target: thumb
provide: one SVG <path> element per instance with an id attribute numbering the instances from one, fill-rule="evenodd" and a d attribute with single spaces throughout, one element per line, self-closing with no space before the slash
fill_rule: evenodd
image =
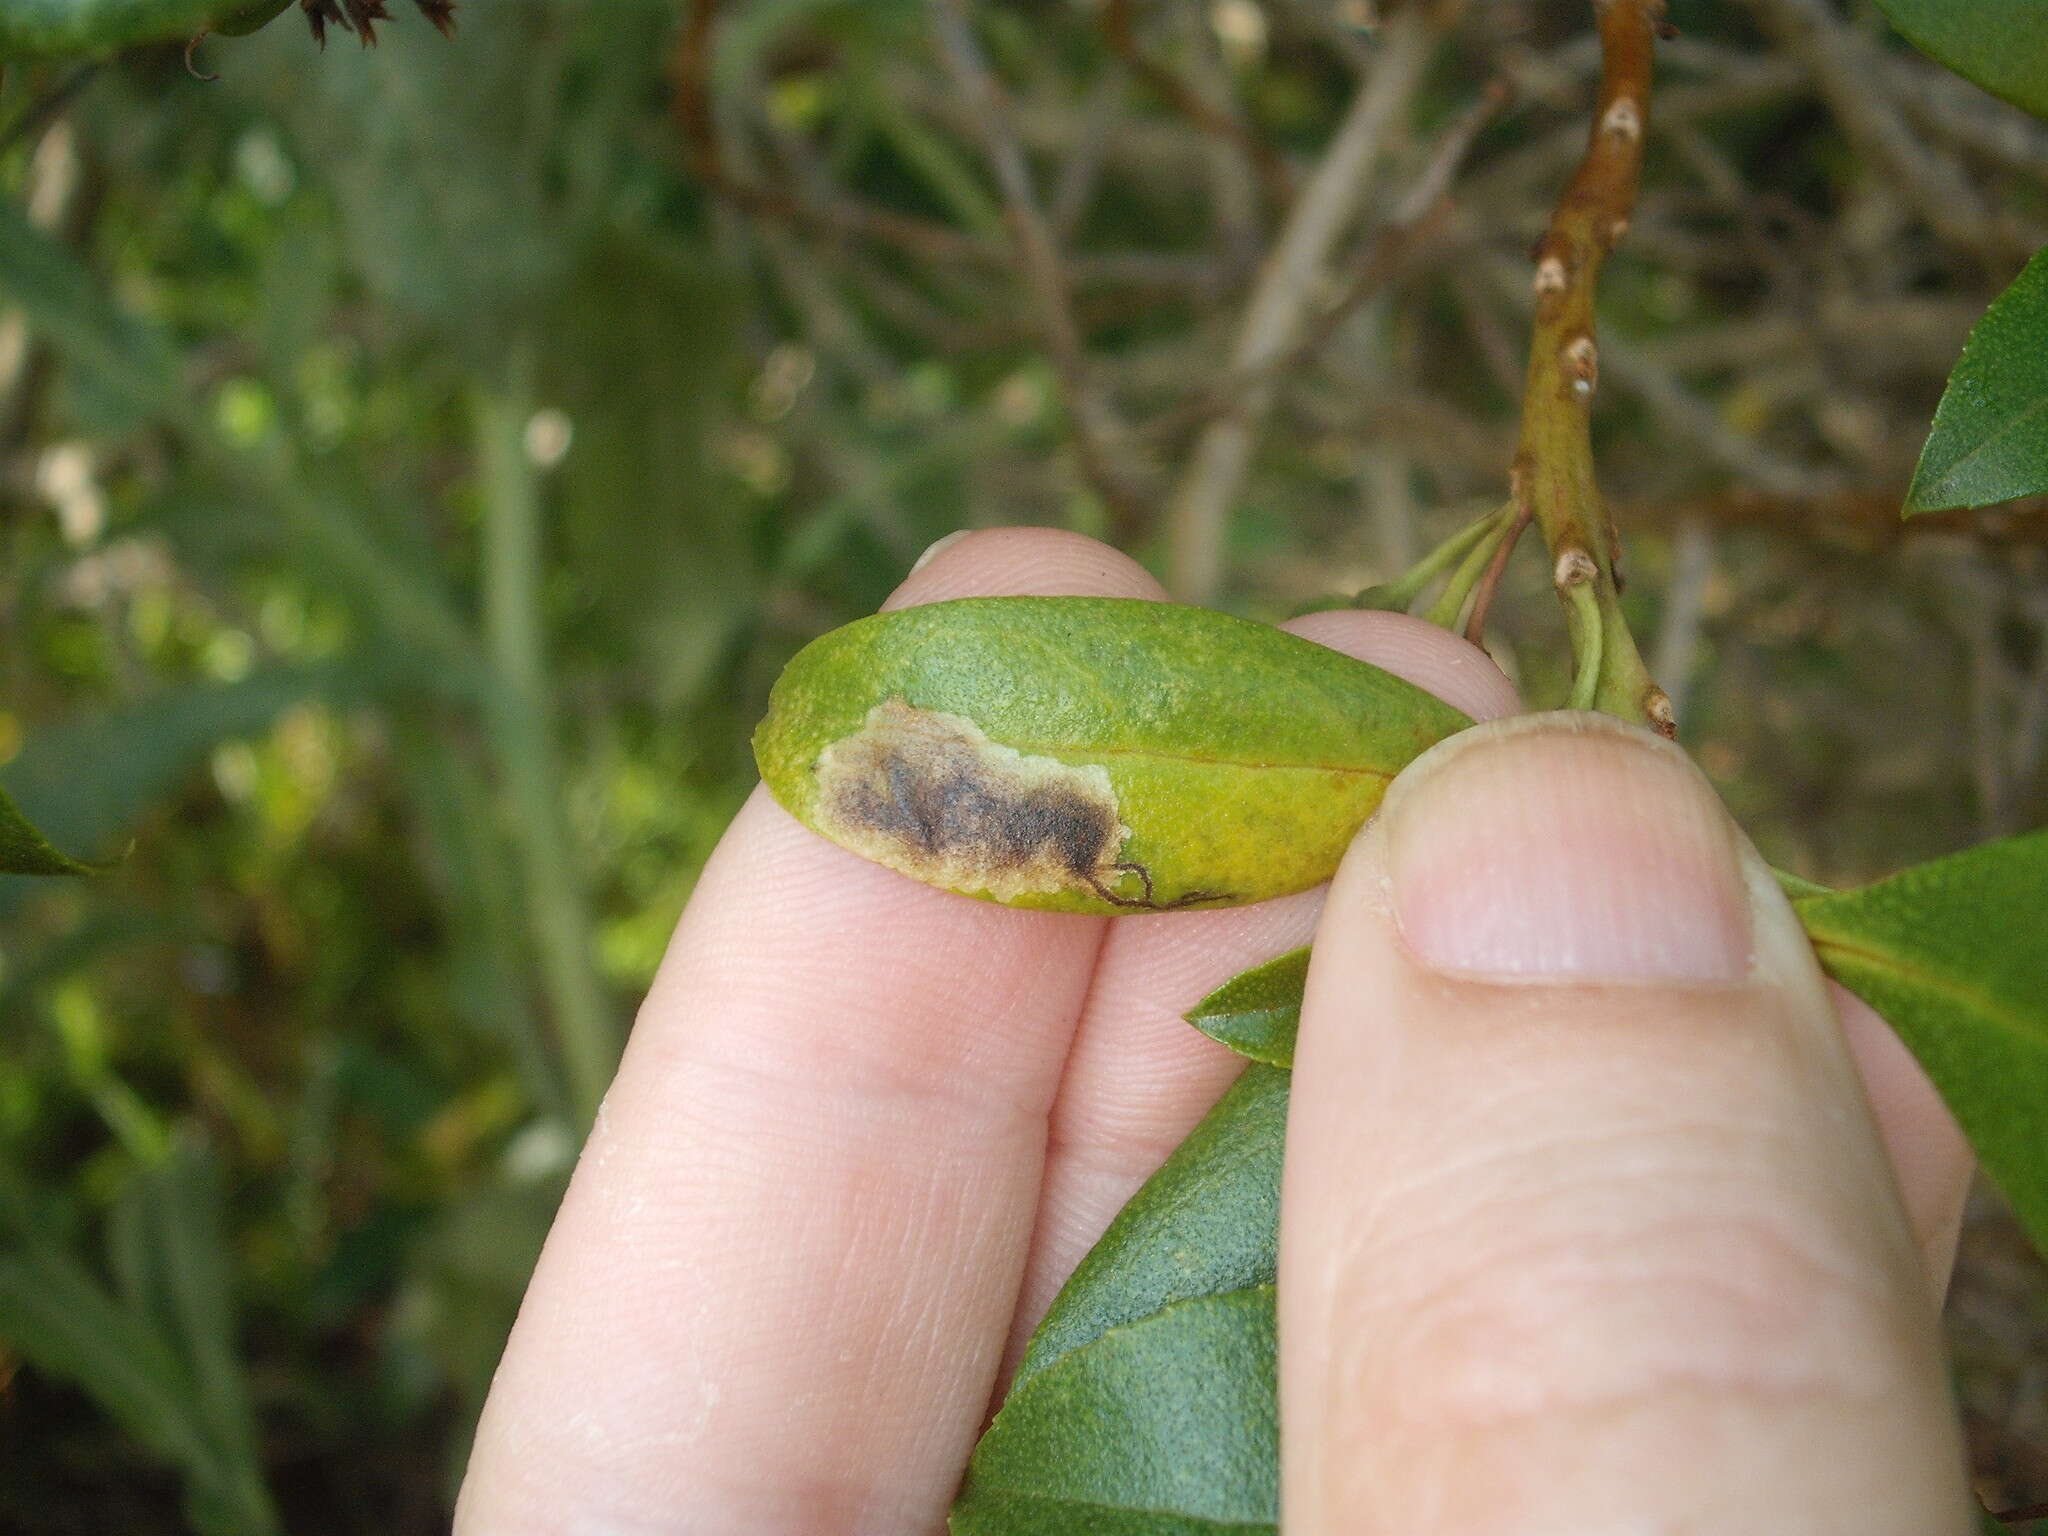
<path id="1" fill-rule="evenodd" d="M 1293 1536 L 1771 1531 L 1941 1536 L 1970 1529 L 1963 1463 L 1925 1275 L 1832 1004 L 1795 916 L 1700 775 L 1677 748 L 1601 716 L 1549 715 L 1494 722 L 1442 744 L 1407 769 L 1338 874 L 1320 927 L 1297 1051 L 1283 1199 L 1280 1296 L 1284 1527 Z"/>

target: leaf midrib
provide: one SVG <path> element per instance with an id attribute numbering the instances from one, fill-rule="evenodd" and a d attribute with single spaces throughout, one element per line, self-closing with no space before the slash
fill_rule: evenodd
<path id="1" fill-rule="evenodd" d="M 2031 402 L 2011 415 L 1994 430 L 1941 470 L 1928 489 L 1936 496 L 1948 494 L 1946 488 L 1952 486 L 1964 469 L 1984 454 L 1989 452 L 2031 419 L 2048 408 L 2048 391 L 2038 393 Z M 2018 491 L 2015 495 L 2028 494 Z"/>
<path id="2" fill-rule="evenodd" d="M 1167 762 L 1242 769 L 1248 771 L 1292 771 L 1318 773 L 1334 773 L 1375 778 L 1384 783 L 1391 780 L 1394 772 L 1361 765 L 1246 761 L 1231 757 L 1130 747 L 1090 747 L 1082 749 L 1047 746 L 1039 747 L 998 741 L 1022 753 L 1050 757 L 1063 761 L 1087 761 L 1104 757 L 1139 757 Z"/>
<path id="3" fill-rule="evenodd" d="M 1886 951 L 1843 940 L 1814 934 L 1809 928 L 1809 938 L 1821 955 L 1839 954 L 1946 996 L 1961 1006 L 1978 1013 L 2027 1044 L 2039 1049 L 2048 1048 L 2048 1038 L 2024 1017 L 1988 995 L 1943 973 L 1910 963 Z"/>

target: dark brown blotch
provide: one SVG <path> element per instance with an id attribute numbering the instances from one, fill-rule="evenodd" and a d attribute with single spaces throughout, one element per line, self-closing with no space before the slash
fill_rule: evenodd
<path id="1" fill-rule="evenodd" d="M 1010 899 L 1020 895 L 1080 889 L 1117 908 L 1160 911 L 1218 899 L 1220 893 L 1194 892 L 1164 903 L 1156 899 L 1152 874 L 1142 864 L 1117 857 L 1128 834 L 1106 769 L 1020 753 L 992 741 L 971 720 L 892 699 L 870 711 L 860 731 L 825 750 L 817 766 L 821 828 L 848 847 L 931 883 Z M 1143 896 L 1120 896 L 1111 887 L 1127 874 L 1139 878 Z"/>

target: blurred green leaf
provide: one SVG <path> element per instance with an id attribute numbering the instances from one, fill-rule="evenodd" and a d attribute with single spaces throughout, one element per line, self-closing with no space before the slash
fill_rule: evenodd
<path id="1" fill-rule="evenodd" d="M 183 41 L 250 7 L 250 0 L 6 0 L 0 7 L 0 61 L 41 57 L 98 54 L 141 43 Z"/>
<path id="2" fill-rule="evenodd" d="M 333 199 L 349 263 L 373 296 L 399 318 L 462 350 L 463 360 L 486 365 L 557 289 L 595 227 L 596 194 L 613 174 L 624 135 L 615 119 L 634 99 L 622 89 L 652 73 L 659 60 L 659 7 L 611 4 L 581 16 L 534 0 L 498 0 L 465 10 L 458 44 L 417 31 L 372 50 L 350 47 L 316 53 L 283 28 L 264 34 L 222 64 L 226 86 L 283 125 L 291 151 Z M 644 71 L 622 70 L 614 53 L 607 75 L 566 87 L 582 43 L 607 27 L 648 38 Z M 598 129 L 603 155 L 573 154 L 589 129 Z"/>
<path id="3" fill-rule="evenodd" d="M 1988 91 L 2040 117 L 2048 117 L 2048 7 L 2039 0 L 1877 0 L 1880 8 L 1903 35 L 1934 59 Z"/>
<path id="4" fill-rule="evenodd" d="M 1307 888 L 1327 878 L 1394 773 L 1428 746 L 1470 723 L 1460 712 L 1393 674 L 1282 631 L 1204 609 L 1126 599 L 1014 597 L 945 601 L 859 621 L 814 641 L 784 669 L 754 743 L 765 784 L 798 819 L 856 851 L 945 888 L 1040 909 L 1115 913 L 1215 902 L 1235 905 Z"/>
<path id="5" fill-rule="evenodd" d="M 1972 332 L 1940 402 L 1906 500 L 1906 514 L 1987 505 L 2048 490 L 2048 308 L 2048 250 L 2038 254 L 1990 307 Z M 2048 28 L 2048 4 L 2033 7 Z"/>
<path id="6" fill-rule="evenodd" d="M 1251 1060 L 1291 1069 L 1310 952 L 1305 946 L 1238 975 L 1207 996 L 1184 1016 L 1206 1035 Z"/>
<path id="7" fill-rule="evenodd" d="M 0 874 L 31 876 L 77 875 L 91 873 L 94 866 L 64 854 L 50 843 L 28 820 L 5 792 L 0 790 Z"/>
<path id="8" fill-rule="evenodd" d="M 736 294 L 731 275 L 708 262 L 688 260 L 654 242 L 614 238 L 599 243 L 559 295 L 547 332 L 543 395 L 571 436 L 558 470 L 564 564 L 577 578 L 575 622 L 595 640 L 623 640 L 631 648 L 619 657 L 654 704 L 671 711 L 694 699 L 719 673 L 720 661 L 758 598 L 762 579 L 748 537 L 747 509 L 707 462 L 706 441 L 719 402 L 737 392 L 740 360 L 733 345 Z"/>
<path id="9" fill-rule="evenodd" d="M 43 728 L 0 773 L 0 781 L 43 825 L 75 847 L 107 849 L 218 743 L 266 730 L 291 704 L 317 697 L 343 708 L 372 695 L 372 673 L 360 666 L 280 667 L 259 671 L 238 682 L 169 689 L 113 711 L 90 713 Z"/>
<path id="10" fill-rule="evenodd" d="M 172 412 L 180 406 L 175 360 L 160 333 L 126 315 L 108 295 L 105 284 L 72 252 L 31 222 L 14 203 L 0 199 L 0 296 L 19 306 L 33 330 L 87 377 L 99 398 L 116 403 L 131 414 L 131 425 Z"/>
<path id="11" fill-rule="evenodd" d="M 1130 1202 L 1077 1269 L 1036 1331 L 1000 1412 L 977 1448 L 951 1524 L 961 1536 L 1051 1536 L 1079 1529 L 1144 1536 L 1271 1528 L 1277 1502 L 1277 1432 L 1273 1411 L 1272 1318 L 1281 1166 L 1289 1074 L 1254 1064 Z"/>
<path id="12" fill-rule="evenodd" d="M 0 1334 L 40 1370 L 65 1378 L 86 1392 L 139 1443 L 178 1466 L 187 1481 L 187 1516 L 203 1536 L 267 1536 L 281 1529 L 263 1478 L 254 1421 L 238 1355 L 219 1178 L 210 1156 L 194 1142 L 183 1141 L 163 1164 L 133 1176 L 108 1230 L 123 1294 L 110 1294 L 84 1265 L 39 1233 L 27 1202 L 12 1190 L 0 1202 L 0 1226 L 9 1241 L 0 1251 Z"/>

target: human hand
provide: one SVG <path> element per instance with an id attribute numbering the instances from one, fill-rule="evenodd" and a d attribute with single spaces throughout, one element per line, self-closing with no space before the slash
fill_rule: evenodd
<path id="1" fill-rule="evenodd" d="M 1330 890 L 1233 910 L 1109 920 L 998 909 L 924 887 L 822 842 L 757 792 L 721 843 L 678 930 L 543 1255 L 482 1420 L 456 1524 L 459 1532 L 934 1533 L 1001 1380 L 1067 1272 L 1239 1069 L 1237 1060 L 1181 1023 L 1180 1012 L 1235 972 L 1317 936 L 1291 1105 L 1280 1280 L 1285 1527 L 1290 1532 L 1962 1532 L 1967 1504 L 1934 1323 L 1970 1161 L 1932 1090 L 1881 1021 L 1820 980 L 1796 921 L 1691 767 L 1674 750 L 1588 717 L 1546 716 L 1481 728 L 1439 748 L 1404 775 Z M 959 539 L 914 572 L 889 605 L 1008 593 L 1160 596 L 1133 562 L 1073 535 L 1011 529 Z M 1289 627 L 1409 677 L 1484 721 L 1517 708 L 1505 678 L 1465 642 L 1402 615 L 1332 611 Z"/>

